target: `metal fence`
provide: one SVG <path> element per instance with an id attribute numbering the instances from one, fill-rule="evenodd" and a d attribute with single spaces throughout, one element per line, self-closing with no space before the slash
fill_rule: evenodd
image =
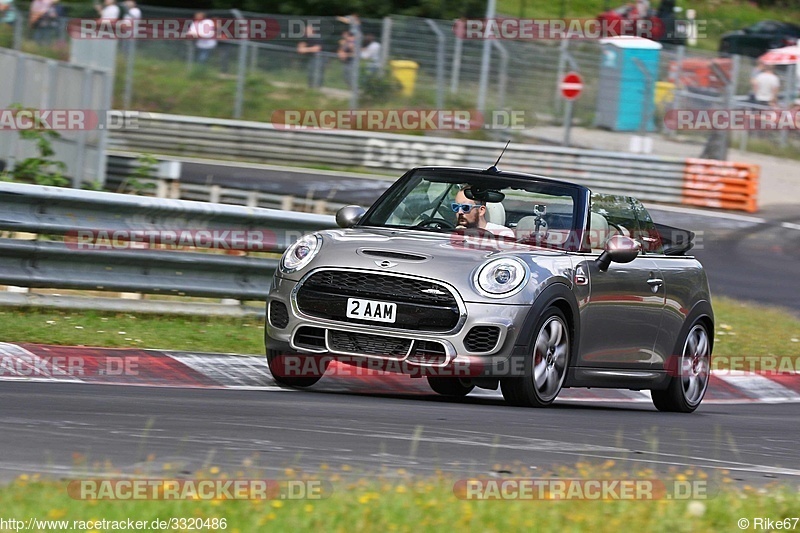
<path id="1" fill-rule="evenodd" d="M 585 81 L 581 98 L 574 103 L 573 115 L 577 123 L 591 128 L 605 102 L 598 96 L 600 79 L 603 74 L 601 45 L 596 41 L 521 41 L 503 40 L 491 41 L 489 84 L 483 94 L 480 85 L 483 41 L 456 38 L 451 21 L 394 16 L 381 20 L 362 20 L 362 33 L 377 36 L 383 48 L 381 71 L 390 77 L 392 60 L 411 60 L 418 64 L 415 95 L 405 100 L 391 100 L 393 105 L 474 109 L 483 101 L 487 110 L 510 109 L 524 112 L 528 128 L 565 121 L 563 100 L 559 97 L 558 82 L 566 71 L 579 71 Z M 323 62 L 311 63 L 297 52 L 298 38 L 283 31 L 295 17 L 222 10 L 207 12 L 210 17 L 242 18 L 269 17 L 279 22 L 283 35 L 267 41 L 220 41 L 205 66 L 198 68 L 193 41 L 137 41 L 121 46 L 116 91 L 117 108 L 171 112 L 166 108 L 155 109 L 150 97 L 154 89 L 149 78 L 153 72 L 170 73 L 176 81 L 175 92 L 189 91 L 196 82 L 215 86 L 217 97 L 205 100 L 188 114 L 226 118 L 244 118 L 266 122 L 272 121 L 271 109 L 258 114 L 249 110 L 268 91 L 288 93 L 307 87 L 310 70 L 319 70 L 326 106 L 344 108 L 386 105 L 386 100 L 369 92 L 369 81 L 360 76 L 356 91 L 350 91 L 350 79 L 336 55 L 338 40 L 346 25 L 331 17 L 313 17 L 322 24 L 324 45 Z M 737 64 L 732 81 L 719 80 L 719 73 L 698 76 L 699 71 L 713 69 L 714 53 L 673 47 L 661 50 L 655 100 L 646 102 L 646 123 L 652 115 L 659 128 L 667 135 L 676 135 L 660 121 L 669 109 L 690 108 L 748 108 L 749 79 L 755 60 L 745 57 L 731 61 L 722 69 L 731 74 L 731 64 Z M 774 131 L 755 134 L 764 144 L 800 146 L 800 134 Z M 143 5 L 143 18 L 173 17 L 190 19 L 194 10 Z M 780 69 L 783 91 L 781 105 L 790 107 L 795 85 L 789 69 Z M 17 47 L 34 37 L 20 21 L 14 35 Z M 708 132 L 679 132 L 700 143 L 715 141 Z M 748 146 L 746 133 L 737 133 L 734 143 L 745 150 Z M 286 107 L 299 105 L 287 99 Z M 87 15 L 76 11 L 73 16 Z"/>
<path id="2" fill-rule="evenodd" d="M 0 85 L 0 109 L 7 109 L 15 104 L 27 108 L 46 110 L 111 110 L 111 93 L 113 80 L 108 72 L 99 69 L 67 63 L 7 49 L 0 48 L 0 72 L 4 73 Z M 52 159 L 66 163 L 65 175 L 76 177 L 72 184 L 79 187 L 82 182 L 102 181 L 105 174 L 105 147 L 107 139 L 107 130 L 97 129 L 64 130 L 51 142 L 55 153 Z M 4 160 L 8 170 L 13 169 L 16 163 L 39 155 L 35 142 L 23 140 L 17 130 L 0 127 L 0 160 Z"/>

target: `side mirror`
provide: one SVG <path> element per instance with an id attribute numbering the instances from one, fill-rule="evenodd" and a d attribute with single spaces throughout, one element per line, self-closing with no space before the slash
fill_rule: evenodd
<path id="1" fill-rule="evenodd" d="M 358 223 L 366 211 L 364 208 L 356 205 L 348 205 L 338 210 L 335 216 L 335 219 L 338 226 L 342 228 L 349 228 Z"/>
<path id="2" fill-rule="evenodd" d="M 627 236 L 619 235 L 615 235 L 608 239 L 605 245 L 605 250 L 596 261 L 599 270 L 603 272 L 607 270 L 611 262 L 622 263 L 627 263 L 633 261 L 637 256 L 641 249 L 641 244 Z"/>

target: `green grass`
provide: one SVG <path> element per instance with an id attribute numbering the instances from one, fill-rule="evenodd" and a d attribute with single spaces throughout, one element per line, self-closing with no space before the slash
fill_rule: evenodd
<path id="1" fill-rule="evenodd" d="M 737 519 L 767 517 L 777 520 L 796 516 L 800 498 L 796 490 L 778 486 L 766 492 L 749 488 L 737 489 L 724 482 L 707 499 L 679 500 L 660 499 L 647 501 L 629 500 L 588 501 L 520 500 L 482 501 L 459 499 L 454 490 L 455 478 L 446 475 L 414 477 L 401 470 L 376 478 L 354 478 L 345 464 L 340 471 L 323 470 L 323 478 L 287 469 L 281 479 L 331 480 L 331 495 L 324 499 L 287 500 L 89 501 L 72 499 L 67 492 L 68 480 L 45 481 L 33 476 L 22 476 L 0 489 L 0 505 L 5 519 L 36 517 L 43 520 L 68 520 L 71 528 L 73 520 L 145 520 L 176 518 L 225 519 L 225 530 L 231 532 L 270 531 L 408 531 L 551 531 L 641 531 L 654 532 L 737 531 Z M 643 471 L 632 475 L 594 468 L 585 479 L 659 479 L 651 472 Z M 209 472 L 195 475 L 195 479 L 258 479 L 244 471 L 227 475 L 212 467 Z M 173 475 L 151 475 L 147 478 L 175 479 Z M 79 478 L 94 479 L 100 477 L 89 474 Z"/>
<path id="2" fill-rule="evenodd" d="M 146 112 L 156 112 L 224 118 L 232 117 L 236 91 L 235 75 L 221 73 L 216 66 L 194 66 L 190 70 L 184 60 L 164 60 L 138 56 L 136 60 L 134 70 L 131 108 Z M 306 88 L 305 70 L 293 69 L 289 66 L 278 70 L 260 71 L 248 75 L 245 83 L 242 119 L 265 122 L 271 122 L 273 111 L 289 109 L 325 109 L 342 110 L 349 109 L 349 95 L 330 95 L 323 91 Z M 419 81 L 419 89 L 412 97 L 405 97 L 400 94 L 389 94 L 377 99 L 369 100 L 362 97 L 362 108 L 383 109 L 430 107 L 435 101 L 435 83 L 422 77 Z M 114 104 L 116 109 L 123 107 L 125 62 L 120 60 L 117 66 L 118 81 L 115 85 Z M 340 90 L 337 80 L 342 77 L 337 63 L 326 70 L 326 85 Z M 457 98 L 448 98 L 447 108 L 462 108 L 466 105 Z"/>
<path id="3" fill-rule="evenodd" d="M 22 310 L 2 308 L 0 312 L 0 341 L 40 343 L 62 345 L 80 345 L 122 348 L 139 348 L 251 354 L 262 354 L 264 350 L 263 338 L 264 328 L 263 320 L 256 317 L 232 318 L 218 317 L 168 316 L 140 314 L 136 315 L 86 311 L 66 311 L 31 308 Z"/>
<path id="4" fill-rule="evenodd" d="M 778 358 L 769 360 L 780 370 L 780 365 L 789 365 L 793 368 L 800 368 L 800 322 L 796 315 L 781 309 L 767 307 L 752 303 L 741 302 L 728 298 L 718 297 L 713 299 L 716 325 L 714 350 L 713 355 L 719 357 L 714 366 L 718 368 L 726 368 L 734 360 L 733 369 L 750 370 L 750 363 L 741 357 Z M 730 361 L 730 357 L 737 358 Z"/>
<path id="5" fill-rule="evenodd" d="M 127 347 L 231 353 L 260 354 L 264 351 L 263 341 L 264 325 L 262 319 L 255 317 L 236 318 L 168 316 L 87 311 L 67 311 L 36 308 L 13 309 L 4 307 L 0 312 L 0 341 L 71 345 L 85 345 L 123 348 Z M 717 296 L 713 301 L 716 323 L 714 355 L 721 356 L 789 357 L 800 358 L 800 318 L 782 309 L 771 308 Z M 720 358 L 720 368 L 726 368 L 727 359 Z"/>

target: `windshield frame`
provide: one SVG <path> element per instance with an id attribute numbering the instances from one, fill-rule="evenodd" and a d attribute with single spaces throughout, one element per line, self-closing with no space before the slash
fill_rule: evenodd
<path id="1" fill-rule="evenodd" d="M 453 167 L 420 167 L 408 171 L 381 195 L 364 214 L 355 227 L 369 227 L 415 231 L 434 231 L 440 233 L 453 233 L 456 229 L 435 229 L 410 227 L 406 225 L 398 226 L 375 222 L 374 218 L 379 216 L 389 218 L 385 210 L 393 211 L 406 196 L 424 179 L 435 182 L 459 184 L 463 183 L 480 184 L 486 186 L 496 185 L 500 189 L 513 185 L 523 188 L 535 185 L 542 187 L 545 191 L 549 189 L 558 194 L 571 197 L 573 202 L 572 225 L 571 231 L 574 238 L 570 238 L 566 245 L 557 249 L 567 252 L 584 252 L 586 248 L 584 238 L 588 219 L 591 191 L 586 187 L 576 184 L 538 176 L 507 172 Z"/>

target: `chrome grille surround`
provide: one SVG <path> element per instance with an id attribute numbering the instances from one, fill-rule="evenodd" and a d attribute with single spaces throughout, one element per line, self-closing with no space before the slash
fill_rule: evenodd
<path id="1" fill-rule="evenodd" d="M 457 333 L 463 326 L 467 317 L 466 305 L 460 295 L 454 287 L 439 280 L 391 272 L 362 269 L 354 269 L 330 267 L 321 267 L 308 273 L 293 287 L 291 295 L 291 303 L 292 309 L 296 315 L 320 324 L 326 324 L 339 326 L 346 325 L 378 331 L 417 334 L 431 333 L 443 335 Z M 412 282 L 423 283 L 436 286 L 447 291 L 452 298 L 458 309 L 458 318 L 455 326 L 448 330 L 415 329 L 401 328 L 377 323 L 345 321 L 319 317 L 305 313 L 301 310 L 298 304 L 298 294 L 311 277 L 324 272 L 339 272 L 347 274 L 363 274 L 369 276 L 377 276 L 396 279 L 403 282 Z M 374 294 L 366 295 L 353 294 L 352 297 L 358 297 L 370 299 L 378 299 L 389 302 L 400 303 L 389 295 L 382 296 Z M 421 296 L 419 301 L 424 302 Z"/>

